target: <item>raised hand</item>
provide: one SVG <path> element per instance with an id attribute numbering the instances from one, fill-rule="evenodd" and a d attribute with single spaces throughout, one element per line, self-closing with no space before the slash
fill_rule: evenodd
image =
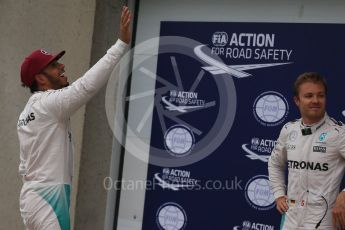
<path id="1" fill-rule="evenodd" d="M 131 18 L 131 14 L 127 6 L 123 6 L 121 17 L 120 25 L 119 38 L 124 42 L 128 44 L 130 43 L 131 39 L 131 33 L 130 26 Z"/>

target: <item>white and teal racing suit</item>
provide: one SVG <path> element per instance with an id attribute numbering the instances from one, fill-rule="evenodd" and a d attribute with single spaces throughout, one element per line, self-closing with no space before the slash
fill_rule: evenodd
<path id="1" fill-rule="evenodd" d="M 316 229 L 329 230 L 334 229 L 332 221 L 332 209 L 340 190 L 340 186 L 343 178 L 345 166 L 345 128 L 342 123 L 336 121 L 325 114 L 324 118 L 319 122 L 310 126 L 303 125 L 301 119 L 286 124 L 282 129 L 276 145 L 270 156 L 268 167 L 270 184 L 275 198 L 286 195 L 286 184 L 285 180 L 286 170 L 288 171 L 287 201 L 289 208 L 282 218 L 281 229 L 287 230 L 308 229 Z"/>
<path id="2" fill-rule="evenodd" d="M 20 210 L 25 225 L 28 230 L 66 230 L 70 229 L 70 217 L 69 212 L 71 187 L 73 171 L 73 157 L 72 142 L 70 122 L 70 116 L 90 99 L 100 88 L 104 86 L 109 78 L 111 73 L 125 51 L 127 45 L 119 39 L 96 64 L 80 78 L 69 86 L 58 90 L 52 90 L 36 92 L 29 99 L 24 109 L 20 115 L 17 128 L 20 145 L 20 159 L 19 172 L 23 179 L 23 186 L 20 195 Z"/>

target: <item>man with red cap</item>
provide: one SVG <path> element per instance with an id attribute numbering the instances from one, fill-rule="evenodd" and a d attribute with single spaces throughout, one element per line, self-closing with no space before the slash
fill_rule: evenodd
<path id="1" fill-rule="evenodd" d="M 20 148 L 20 159 L 19 172 L 23 179 L 23 185 L 20 196 L 20 211 L 27 230 L 65 230 L 70 229 L 70 219 L 69 212 L 72 177 L 73 156 L 70 123 L 70 116 L 96 94 L 99 89 L 105 85 L 114 67 L 119 61 L 131 39 L 130 27 L 131 16 L 127 7 L 123 7 L 121 18 L 119 39 L 95 65 L 73 84 L 69 85 L 65 71 L 65 65 L 57 61 L 65 54 L 65 50 L 53 55 L 41 49 L 33 52 L 23 61 L 21 68 L 21 80 L 24 86 L 29 87 L 33 94 L 29 99 L 23 111 L 20 115 L 17 126 Z"/>

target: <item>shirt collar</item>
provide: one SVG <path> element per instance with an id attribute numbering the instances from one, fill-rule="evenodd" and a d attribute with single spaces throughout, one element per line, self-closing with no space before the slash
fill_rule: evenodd
<path id="1" fill-rule="evenodd" d="M 302 119 L 301 120 L 300 127 L 302 131 L 303 136 L 304 135 L 308 135 L 313 133 L 318 130 L 322 125 L 323 127 L 323 123 L 324 125 L 328 116 L 326 112 L 324 116 L 319 122 L 309 125 L 307 125 L 303 124 Z M 304 134 L 304 132 L 306 133 L 308 134 Z"/>

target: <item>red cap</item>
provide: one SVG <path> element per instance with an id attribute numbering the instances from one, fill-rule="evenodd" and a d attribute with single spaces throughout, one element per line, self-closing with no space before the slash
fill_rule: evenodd
<path id="1" fill-rule="evenodd" d="M 41 50 L 37 50 L 31 53 L 30 55 L 26 57 L 21 66 L 21 80 L 25 85 L 29 87 L 33 84 L 35 75 L 40 73 L 44 68 L 54 61 L 60 59 L 65 53 L 65 51 L 62 51 L 55 55 L 53 55 L 49 53 L 42 49 Z"/>

